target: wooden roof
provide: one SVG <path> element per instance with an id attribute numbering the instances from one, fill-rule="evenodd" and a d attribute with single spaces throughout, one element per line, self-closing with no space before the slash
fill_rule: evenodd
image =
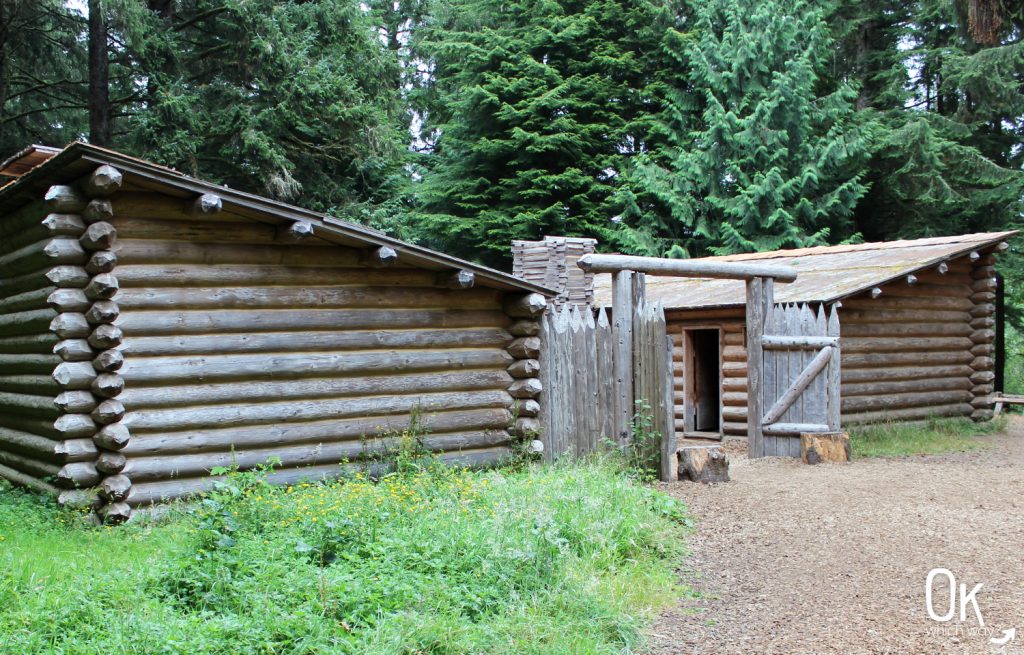
<path id="1" fill-rule="evenodd" d="M 389 246 L 398 253 L 400 261 L 407 265 L 438 271 L 466 269 L 473 272 L 478 284 L 503 290 L 540 293 L 553 297 L 556 292 L 543 286 L 520 279 L 506 273 L 417 245 L 398 240 L 371 228 L 260 196 L 239 191 L 187 176 L 173 169 L 85 143 L 75 142 L 22 172 L 15 180 L 0 188 L 0 216 L 27 203 L 40 200 L 50 185 L 72 183 L 104 163 L 114 166 L 124 174 L 126 182 L 138 187 L 185 199 L 209 193 L 220 197 L 225 209 L 258 222 L 281 223 L 285 221 L 307 221 L 315 225 L 318 237 L 347 247 L 366 248 Z M 31 148 L 8 160 L 7 165 L 16 165 Z"/>
<path id="2" fill-rule="evenodd" d="M 1014 235 L 1018 231 L 1007 231 L 945 237 L 784 250 L 706 258 L 710 261 L 748 262 L 753 261 L 792 266 L 800 271 L 795 282 L 775 285 L 776 302 L 834 302 L 941 263 L 996 244 Z M 745 302 L 745 287 L 743 281 L 646 276 L 646 294 L 649 299 L 662 301 L 666 309 L 690 309 L 742 306 Z M 595 276 L 595 304 L 611 306 L 611 277 L 608 273 Z"/>
<path id="3" fill-rule="evenodd" d="M 31 145 L 0 163 L 0 177 L 17 178 L 59 153 L 61 149 L 38 145 Z"/>

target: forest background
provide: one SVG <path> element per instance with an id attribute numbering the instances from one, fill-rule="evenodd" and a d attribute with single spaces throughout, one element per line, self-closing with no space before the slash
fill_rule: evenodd
<path id="1" fill-rule="evenodd" d="M 363 223 L 400 237 L 487 264 L 508 268 L 510 241 L 549 234 L 596 237 L 604 251 L 679 257 L 1019 228 L 1024 197 L 1024 5 L 1012 0 L 295 0 L 1 0 L 0 5 L 0 157 L 33 143 L 61 145 L 80 138 L 174 167 L 185 173 Z M 1014 242 L 1001 268 L 1007 279 L 1009 320 L 1021 326 L 1024 248 Z"/>

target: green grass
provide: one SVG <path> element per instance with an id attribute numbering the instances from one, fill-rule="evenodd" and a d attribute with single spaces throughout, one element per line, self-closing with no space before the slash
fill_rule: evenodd
<path id="1" fill-rule="evenodd" d="M 897 457 L 915 455 L 928 455 L 970 451 L 982 447 L 982 443 L 976 438 L 980 435 L 993 434 L 1004 430 L 1006 425 L 1005 418 L 978 424 L 966 418 L 934 419 L 921 423 L 890 423 L 849 429 L 853 457 Z"/>
<path id="2" fill-rule="evenodd" d="M 108 528 L 90 528 L 81 516 L 55 510 L 46 500 L 0 485 L 0 642 L 5 652 L 43 654 L 273 654 L 621 653 L 637 647 L 651 614 L 680 595 L 676 574 L 687 520 L 679 503 L 633 480 L 606 461 L 516 471 L 467 472 L 431 466 L 373 483 L 363 479 L 280 488 L 266 485 L 258 474 L 236 474 L 202 502 L 175 509 L 167 520 Z"/>

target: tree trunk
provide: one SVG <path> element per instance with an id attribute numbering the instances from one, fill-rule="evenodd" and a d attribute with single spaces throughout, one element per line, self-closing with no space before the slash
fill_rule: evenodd
<path id="1" fill-rule="evenodd" d="M 109 79 L 107 43 L 107 23 L 102 0 L 89 0 L 88 37 L 89 89 L 88 87 L 90 143 L 105 147 L 111 143 L 111 133 L 109 89 Z"/>

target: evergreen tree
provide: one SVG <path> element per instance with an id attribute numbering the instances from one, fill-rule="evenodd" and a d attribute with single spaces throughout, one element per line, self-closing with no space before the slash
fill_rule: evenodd
<path id="1" fill-rule="evenodd" d="M 655 250 L 682 257 L 710 252 L 725 253 L 817 245 L 850 235 L 852 210 L 866 190 L 862 180 L 867 141 L 852 125 L 856 92 L 845 83 L 826 89 L 826 67 L 833 44 L 819 4 L 789 0 L 713 0 L 695 7 L 695 22 L 689 32 L 672 32 L 668 47 L 685 70 L 684 84 L 670 98 L 672 145 L 661 154 L 646 158 L 635 173 L 636 185 L 650 189 L 657 202 L 648 205 L 632 202 L 623 229 L 637 242 L 646 237 Z"/>
<path id="2" fill-rule="evenodd" d="M 624 161 L 647 147 L 661 91 L 658 80 L 665 70 L 658 47 L 661 32 L 672 19 L 672 12 L 647 0 L 456 0 L 436 13 L 417 42 L 417 50 L 432 73 L 432 81 L 418 97 L 428 155 L 423 158 L 418 197 L 423 206 L 416 223 L 432 244 L 468 257 L 492 263 L 508 258 L 510 240 L 552 234 L 595 236 L 607 244 L 617 209 L 615 195 Z"/>

